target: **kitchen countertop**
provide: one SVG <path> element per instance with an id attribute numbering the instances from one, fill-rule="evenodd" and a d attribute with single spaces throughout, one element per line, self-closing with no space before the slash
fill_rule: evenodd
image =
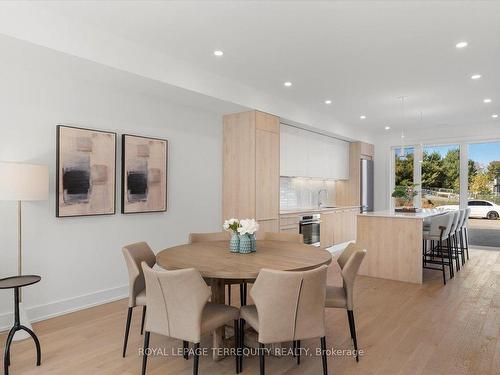
<path id="1" fill-rule="evenodd" d="M 309 213 L 313 214 L 329 212 L 350 209 L 358 209 L 361 207 L 359 206 L 337 206 L 339 207 L 309 208 L 299 208 L 287 210 L 280 210 L 280 215 L 287 215 L 300 214 Z"/>
<path id="2" fill-rule="evenodd" d="M 387 218 L 392 218 L 415 219 L 423 219 L 434 216 L 439 215 L 443 213 L 443 210 L 427 209 L 420 212 L 412 213 L 395 212 L 394 210 L 390 210 L 371 212 L 359 213 L 358 216 L 376 217 Z"/>

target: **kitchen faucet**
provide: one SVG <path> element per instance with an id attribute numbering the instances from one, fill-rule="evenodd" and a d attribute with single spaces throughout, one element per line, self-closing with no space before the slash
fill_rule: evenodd
<path id="1" fill-rule="evenodd" d="M 325 192 L 326 194 L 326 198 L 328 201 L 328 193 L 327 189 L 320 189 L 318 192 L 317 201 L 318 199 L 318 208 L 321 208 L 322 204 L 320 198 L 322 192 Z"/>

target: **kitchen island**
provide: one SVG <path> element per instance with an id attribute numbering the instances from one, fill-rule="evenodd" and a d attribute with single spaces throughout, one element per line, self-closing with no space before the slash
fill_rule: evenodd
<path id="1" fill-rule="evenodd" d="M 421 284 L 423 271 L 422 256 L 423 239 L 422 235 L 424 219 L 441 214 L 440 210 L 426 210 L 416 213 L 400 213 L 392 211 L 383 211 L 358 214 L 357 221 L 357 243 L 368 251 L 361 266 L 359 273 L 366 276 Z"/>

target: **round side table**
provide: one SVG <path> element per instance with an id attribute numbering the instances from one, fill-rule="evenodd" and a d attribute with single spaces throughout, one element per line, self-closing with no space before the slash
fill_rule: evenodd
<path id="1" fill-rule="evenodd" d="M 41 361 L 41 352 L 39 340 L 33 331 L 21 324 L 19 313 L 19 295 L 20 288 L 37 283 L 41 280 L 41 277 L 36 275 L 28 275 L 24 276 L 17 276 L 0 279 L 0 289 L 14 289 L 15 310 L 14 315 L 14 325 L 10 330 L 6 342 L 4 356 L 4 375 L 9 375 L 10 357 L 10 348 L 15 333 L 20 330 L 24 330 L 31 336 L 35 343 L 37 354 L 37 360 L 36 365 L 40 367 Z"/>

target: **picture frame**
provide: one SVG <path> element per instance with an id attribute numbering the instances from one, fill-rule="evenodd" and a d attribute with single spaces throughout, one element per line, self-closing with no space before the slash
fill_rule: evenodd
<path id="1" fill-rule="evenodd" d="M 116 214 L 116 133 L 107 131 L 64 125 L 57 125 L 56 130 L 56 218 L 71 217 L 111 215 Z"/>
<path id="2" fill-rule="evenodd" d="M 122 166 L 121 193 L 121 213 L 124 214 L 166 212 L 168 208 L 168 140 L 159 138 L 128 134 L 122 134 L 122 156 L 121 160 Z"/>

